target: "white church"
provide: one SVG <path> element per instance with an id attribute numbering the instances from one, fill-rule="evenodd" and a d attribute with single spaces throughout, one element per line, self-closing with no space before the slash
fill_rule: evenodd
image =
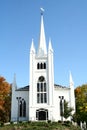
<path id="1" fill-rule="evenodd" d="M 40 32 L 38 48 L 37 52 L 34 46 L 34 41 L 32 40 L 30 51 L 30 80 L 29 78 L 30 82 L 29 85 L 22 88 L 18 88 L 16 82 L 16 77 L 14 74 L 14 79 L 12 85 L 12 92 L 11 111 L 11 121 L 38 121 L 49 120 L 53 121 L 64 120 L 64 119 L 61 114 L 63 112 L 64 108 L 64 100 L 68 101 L 69 103 L 69 107 L 72 107 L 73 109 L 73 114 L 75 111 L 75 102 L 74 87 L 74 83 L 70 72 L 70 76 L 69 83 L 70 81 L 69 87 L 62 86 L 60 85 L 54 84 L 54 70 L 53 51 L 52 44 L 50 38 L 49 41 L 48 49 L 47 50 L 45 32 L 44 27 L 43 12 L 42 10 L 41 14 Z"/>

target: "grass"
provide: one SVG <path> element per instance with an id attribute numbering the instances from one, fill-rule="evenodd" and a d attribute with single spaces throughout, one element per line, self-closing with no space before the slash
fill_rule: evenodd
<path id="1" fill-rule="evenodd" d="M 73 124 L 68 123 L 67 125 L 67 123 L 63 123 L 62 125 L 62 123 L 54 122 L 50 123 L 52 122 L 49 123 L 45 122 L 23 122 L 15 124 L 12 123 L 8 125 L 0 126 L 0 130 L 82 130 L 77 126 L 78 127 L 71 125 Z"/>

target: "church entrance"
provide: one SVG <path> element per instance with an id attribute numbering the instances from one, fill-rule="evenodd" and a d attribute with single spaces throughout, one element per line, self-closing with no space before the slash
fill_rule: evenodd
<path id="1" fill-rule="evenodd" d="M 39 109 L 37 110 L 36 111 L 36 119 L 39 120 L 48 120 L 48 110 L 46 109 Z"/>

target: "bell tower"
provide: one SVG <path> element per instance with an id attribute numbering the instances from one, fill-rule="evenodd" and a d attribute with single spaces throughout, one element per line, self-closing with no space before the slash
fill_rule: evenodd
<path id="1" fill-rule="evenodd" d="M 29 97 L 29 120 L 46 120 L 50 119 L 50 112 L 52 105 L 53 107 L 54 100 L 53 96 L 54 92 L 54 78 L 53 61 L 53 51 L 51 43 L 51 39 L 49 40 L 48 51 L 47 53 L 47 50 L 45 34 L 44 26 L 43 13 L 44 10 L 41 7 L 41 19 L 40 32 L 38 48 L 37 53 L 35 50 L 34 43 L 33 39 L 32 42 L 30 52 L 30 80 Z"/>

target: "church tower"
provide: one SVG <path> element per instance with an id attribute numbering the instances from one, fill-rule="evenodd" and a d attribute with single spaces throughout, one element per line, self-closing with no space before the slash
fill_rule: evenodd
<path id="1" fill-rule="evenodd" d="M 36 52 L 34 45 L 34 41 L 32 40 L 30 51 L 30 79 L 29 96 L 29 120 L 35 121 L 36 120 L 50 120 L 51 116 L 50 116 L 52 112 L 54 104 L 54 78 L 53 55 L 53 51 L 51 43 L 51 39 L 49 39 L 48 51 L 47 49 L 45 33 L 44 26 L 43 14 L 43 10 L 41 10 L 41 18 L 40 33 L 39 40 L 38 49 Z"/>
<path id="2" fill-rule="evenodd" d="M 62 120 L 60 121 L 66 120 L 62 115 L 64 108 L 64 100 L 66 100 L 70 105 L 73 109 L 72 115 L 75 111 L 75 101 L 74 88 L 74 84 L 71 73 L 70 74 L 70 80 L 69 87 L 62 86 L 57 84 L 54 84 L 54 69 L 53 54 L 53 50 L 52 46 L 51 39 L 49 39 L 49 42 L 47 45 L 46 41 L 44 25 L 43 9 L 41 7 L 41 13 L 40 32 L 38 45 L 38 49 L 36 51 L 34 44 L 34 40 L 32 39 L 30 51 L 30 85 L 25 86 L 21 88 L 18 88 L 16 82 L 16 78 L 14 74 L 14 79 L 12 85 L 12 92 L 11 111 L 11 121 L 38 121 L 48 120 L 55 121 Z M 71 120 L 71 117 L 67 119 L 67 120 Z"/>

